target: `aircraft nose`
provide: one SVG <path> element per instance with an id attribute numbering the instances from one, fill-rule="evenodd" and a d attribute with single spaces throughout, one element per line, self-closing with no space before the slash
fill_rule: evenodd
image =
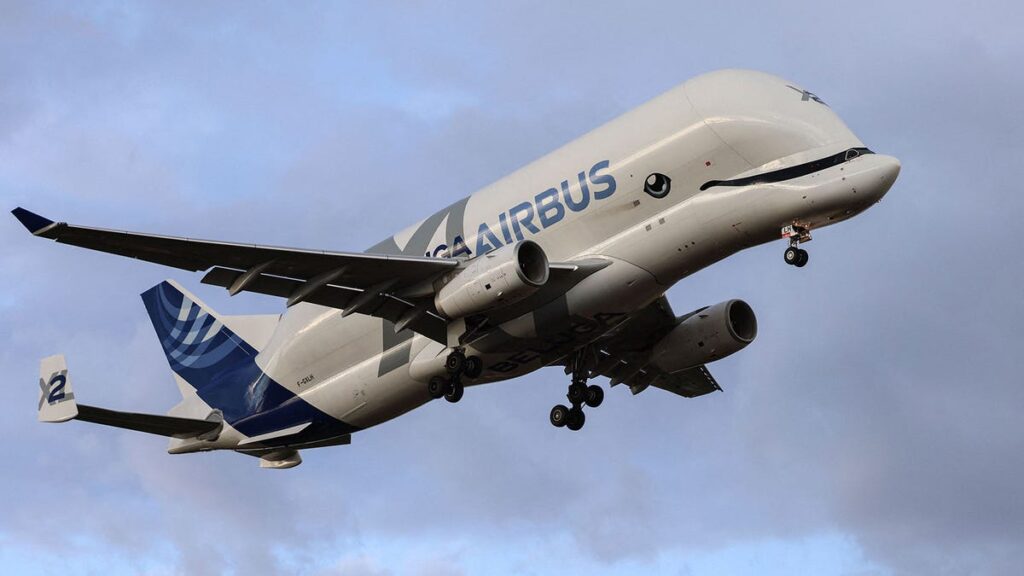
<path id="1" fill-rule="evenodd" d="M 889 190 L 896 180 L 901 170 L 901 163 L 897 158 L 885 155 L 875 155 L 873 159 L 875 165 L 868 170 L 868 192 L 876 201 L 881 199 Z"/>

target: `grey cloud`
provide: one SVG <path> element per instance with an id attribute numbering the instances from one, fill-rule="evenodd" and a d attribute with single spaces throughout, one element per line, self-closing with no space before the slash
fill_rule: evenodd
<path id="1" fill-rule="evenodd" d="M 534 560 L 531 571 L 579 557 L 611 568 L 669 551 L 698 551 L 840 530 L 862 545 L 868 560 L 894 573 L 1014 573 L 1024 519 L 1014 480 L 1022 476 L 1020 323 L 1017 161 L 1021 151 L 1019 40 L 1010 22 L 1020 9 L 1009 3 L 984 10 L 862 4 L 810 11 L 791 5 L 770 18 L 738 3 L 685 6 L 582 4 L 432 7 L 267 11 L 205 4 L 108 10 L 13 4 L 3 6 L 0 104 L 0 197 L 82 223 L 183 235 L 358 250 L 698 72 L 731 64 L 760 68 L 795 79 L 823 96 L 871 147 L 900 156 L 904 174 L 883 203 L 856 220 L 814 235 L 811 265 L 799 271 L 781 265 L 780 245 L 756 248 L 688 279 L 669 293 L 678 313 L 736 295 L 752 303 L 763 325 L 757 343 L 713 368 L 727 392 L 691 401 L 615 389 L 575 437 L 546 425 L 546 410 L 564 394 L 562 374 L 551 369 L 509 384 L 471 390 L 459 406 L 433 405 L 356 437 L 353 446 L 310 452 L 303 467 L 281 474 L 258 471 L 254 460 L 234 454 L 168 457 L 162 440 L 73 424 L 47 427 L 34 422 L 36 358 L 59 350 L 68 353 L 78 396 L 118 408 L 163 411 L 178 398 L 135 294 L 168 275 L 182 280 L 216 308 L 232 313 L 276 309 L 276 302 L 213 292 L 191 276 L 28 238 L 13 220 L 1 227 L 0 364 L 9 382 L 0 409 L 0 431 L 27 442 L 7 445 L 0 487 L 13 497 L 0 524 L 26 550 L 53 532 L 92 534 L 118 553 L 142 561 L 167 540 L 178 554 L 171 569 L 186 573 L 290 571 L 273 549 L 281 546 L 319 567 L 318 552 L 331 546 L 343 572 L 398 573 L 363 541 L 429 535 L 441 553 L 423 560 L 425 574 L 463 571 L 449 535 L 499 550 L 531 537 L 568 535 L 575 548 Z"/>
<path id="2" fill-rule="evenodd" d="M 387 576 L 394 573 L 380 566 L 380 562 L 365 556 L 356 556 L 341 560 L 334 566 L 321 572 L 321 576 L 326 576 L 336 574 L 340 576 Z"/>

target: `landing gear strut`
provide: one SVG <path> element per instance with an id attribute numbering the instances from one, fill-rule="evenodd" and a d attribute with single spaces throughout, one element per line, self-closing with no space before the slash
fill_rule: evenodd
<path id="1" fill-rule="evenodd" d="M 806 228 L 794 225 L 790 225 L 782 228 L 782 236 L 789 239 L 790 245 L 784 252 L 784 260 L 787 264 L 795 266 L 799 268 L 805 266 L 808 262 L 809 256 L 806 250 L 799 248 L 800 242 L 807 242 L 811 240 L 810 232 Z"/>
<path id="2" fill-rule="evenodd" d="M 483 365 L 481 359 L 475 356 L 466 356 L 462 349 L 455 349 L 446 358 L 445 367 L 448 374 L 447 378 L 442 376 L 435 376 L 427 383 L 427 390 L 431 398 L 438 399 L 443 397 L 452 404 L 462 399 L 464 393 L 463 376 L 470 379 L 478 378 L 482 374 Z"/>
<path id="3" fill-rule="evenodd" d="M 560 404 L 553 407 L 550 413 L 550 423 L 557 427 L 565 427 L 571 430 L 576 431 L 582 428 L 585 422 L 585 415 L 583 411 L 584 404 L 593 408 L 598 407 L 603 402 L 604 394 L 603 389 L 596 385 L 587 385 L 588 373 L 585 367 L 585 349 L 575 352 L 570 367 L 572 378 L 566 395 L 572 407 Z"/>

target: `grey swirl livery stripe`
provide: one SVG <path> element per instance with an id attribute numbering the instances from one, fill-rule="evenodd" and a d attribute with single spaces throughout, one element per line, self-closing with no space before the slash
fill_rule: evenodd
<path id="1" fill-rule="evenodd" d="M 465 209 L 470 197 L 466 197 L 439 211 L 423 221 L 403 248 L 399 248 L 393 236 L 371 247 L 367 252 L 377 254 L 422 256 L 429 247 L 432 238 L 446 216 L 445 242 L 450 246 L 456 236 L 464 236 Z M 411 355 L 411 340 L 414 334 L 410 329 L 396 333 L 392 322 L 382 319 L 382 348 L 383 354 L 378 371 L 379 377 L 409 363 Z"/>

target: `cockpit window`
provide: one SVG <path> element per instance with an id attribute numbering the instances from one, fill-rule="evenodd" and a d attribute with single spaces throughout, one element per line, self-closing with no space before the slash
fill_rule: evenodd
<path id="1" fill-rule="evenodd" d="M 707 182 L 700 187 L 701 191 L 716 186 L 731 186 L 735 187 L 756 184 L 780 182 L 796 178 L 826 169 L 843 163 L 865 154 L 874 154 L 871 150 L 865 147 L 855 147 L 830 156 L 802 164 L 743 178 L 728 180 L 712 180 Z"/>

